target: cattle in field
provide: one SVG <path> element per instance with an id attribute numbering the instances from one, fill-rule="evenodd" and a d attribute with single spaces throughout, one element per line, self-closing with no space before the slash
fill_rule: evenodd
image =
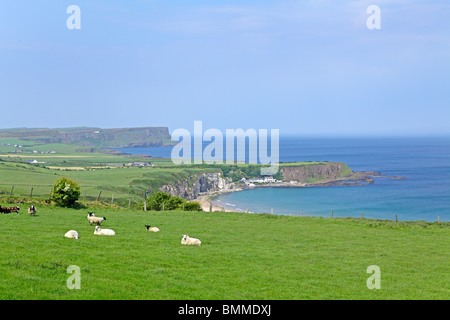
<path id="1" fill-rule="evenodd" d="M 13 207 L 9 207 L 8 209 L 10 213 L 16 212 L 15 213 L 19 214 L 20 210 L 20 207 L 16 206 L 11 206 Z"/>
<path id="2" fill-rule="evenodd" d="M 0 213 L 4 213 L 5 214 L 10 213 L 9 209 L 6 207 L 0 206 Z"/>

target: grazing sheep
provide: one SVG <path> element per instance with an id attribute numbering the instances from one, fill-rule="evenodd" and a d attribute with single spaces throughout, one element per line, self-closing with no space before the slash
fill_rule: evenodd
<path id="1" fill-rule="evenodd" d="M 98 235 L 102 235 L 113 236 L 115 235 L 115 232 L 113 230 L 109 229 L 100 229 L 99 225 L 98 227 L 97 225 L 95 228 L 94 234 Z"/>
<path id="2" fill-rule="evenodd" d="M 36 215 L 37 210 L 36 209 L 34 205 L 33 205 L 31 206 L 30 206 L 28 210 L 28 214 L 32 215 Z"/>
<path id="3" fill-rule="evenodd" d="M 90 225 L 95 224 L 97 224 L 97 226 L 101 225 L 102 222 L 106 220 L 106 217 L 98 217 L 92 216 L 88 218 Z"/>
<path id="4" fill-rule="evenodd" d="M 188 235 L 183 235 L 181 242 L 182 245 L 196 245 L 200 246 L 201 245 L 201 241 L 198 239 L 189 237 Z"/>
<path id="5" fill-rule="evenodd" d="M 147 231 L 154 232 L 159 232 L 160 230 L 160 229 L 156 227 L 152 227 L 148 225 L 145 225 L 145 226 L 147 230 Z"/>
<path id="6" fill-rule="evenodd" d="M 9 207 L 8 210 L 10 213 L 15 212 L 18 214 L 19 214 L 20 208 L 21 207 L 15 206 L 11 206 L 13 207 Z"/>
<path id="7" fill-rule="evenodd" d="M 75 230 L 71 230 L 69 231 L 64 235 L 66 238 L 75 239 L 79 239 L 79 235 L 77 231 Z"/>

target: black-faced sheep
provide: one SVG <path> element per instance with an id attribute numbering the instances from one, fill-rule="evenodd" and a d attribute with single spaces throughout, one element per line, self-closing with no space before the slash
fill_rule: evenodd
<path id="1" fill-rule="evenodd" d="M 101 225 L 102 222 L 106 220 L 106 217 L 95 217 L 95 215 L 91 212 L 89 212 L 87 217 L 90 224 L 90 225 L 94 224 Z"/>
<path id="2" fill-rule="evenodd" d="M 34 205 L 33 205 L 29 207 L 28 210 L 28 214 L 31 215 L 36 215 L 37 210 L 36 209 Z"/>
<path id="3" fill-rule="evenodd" d="M 196 245 L 200 246 L 201 245 L 201 241 L 198 239 L 189 237 L 188 235 L 183 235 L 181 242 L 182 245 Z"/>
<path id="4" fill-rule="evenodd" d="M 114 236 L 116 232 L 110 229 L 102 229 L 98 226 L 96 226 L 95 229 L 94 234 L 97 235 L 101 235 Z"/>
<path id="5" fill-rule="evenodd" d="M 145 226 L 147 230 L 147 231 L 152 232 L 159 232 L 160 230 L 160 229 L 156 227 L 152 227 L 148 225 L 145 225 Z"/>

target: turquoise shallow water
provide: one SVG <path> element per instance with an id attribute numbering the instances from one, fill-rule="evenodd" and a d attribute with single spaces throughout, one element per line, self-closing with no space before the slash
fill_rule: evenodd
<path id="1" fill-rule="evenodd" d="M 263 212 L 270 213 L 272 207 L 275 214 L 291 214 L 329 217 L 333 209 L 333 217 L 360 217 L 362 210 L 366 218 L 395 219 L 396 213 L 400 220 L 417 220 L 436 221 L 439 215 L 442 221 L 450 221 L 450 137 L 416 138 L 364 138 L 359 139 L 282 137 L 280 141 L 280 161 L 336 161 L 345 162 L 352 170 L 369 170 L 378 171 L 385 175 L 407 177 L 406 181 L 383 178 L 376 178 L 374 184 L 359 186 L 322 187 L 304 188 L 262 188 L 227 194 L 219 197 L 215 200 L 226 208 L 245 211 L 249 206 L 251 212 Z M 121 149 L 125 152 L 147 154 L 154 156 L 170 157 L 170 148 Z"/>

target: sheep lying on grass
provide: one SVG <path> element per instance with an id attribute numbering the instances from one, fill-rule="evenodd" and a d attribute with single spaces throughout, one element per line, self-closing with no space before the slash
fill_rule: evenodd
<path id="1" fill-rule="evenodd" d="M 75 230 L 71 230 L 67 232 L 64 236 L 67 238 L 75 239 L 79 239 L 79 235 L 77 231 Z"/>
<path id="2" fill-rule="evenodd" d="M 201 241 L 198 239 L 189 237 L 188 235 L 183 235 L 181 242 L 182 245 L 196 245 L 200 246 L 201 245 Z"/>
<path id="3" fill-rule="evenodd" d="M 99 235 L 103 235 L 114 236 L 115 234 L 115 232 L 113 230 L 109 229 L 102 229 L 98 226 L 96 226 L 95 229 L 94 234 Z"/>
<path id="4" fill-rule="evenodd" d="M 28 212 L 29 215 L 36 215 L 37 210 L 36 209 L 34 205 L 33 205 L 29 207 Z"/>
<path id="5" fill-rule="evenodd" d="M 152 227 L 148 225 L 145 225 L 145 226 L 147 230 L 147 231 L 152 232 L 159 232 L 160 230 L 160 229 L 156 227 Z"/>

